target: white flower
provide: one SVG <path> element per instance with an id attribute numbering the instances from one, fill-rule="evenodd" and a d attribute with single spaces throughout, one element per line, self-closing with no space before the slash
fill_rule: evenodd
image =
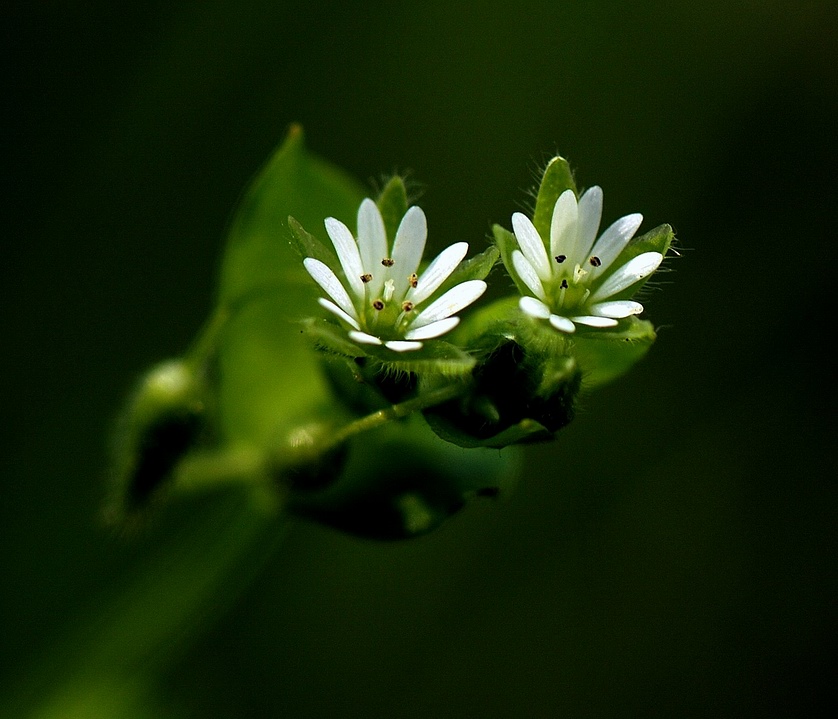
<path id="1" fill-rule="evenodd" d="M 465 257 L 468 247 L 466 242 L 455 243 L 439 254 L 419 276 L 418 271 L 427 238 L 427 225 L 424 212 L 418 207 L 408 209 L 398 228 L 391 248 L 388 243 L 383 219 L 376 203 L 366 198 L 359 207 L 357 221 L 357 240 L 343 223 L 332 217 L 325 219 L 325 227 L 337 253 L 340 268 L 331 268 L 320 260 L 309 257 L 304 260 L 305 269 L 328 296 L 317 301 L 349 326 L 349 337 L 359 344 L 382 345 L 396 352 L 412 351 L 422 347 L 422 341 L 438 337 L 453 329 L 460 319 L 452 316 L 478 299 L 487 288 L 483 280 L 471 280 L 460 283 L 426 306 L 421 307 L 439 288 Z M 343 275 L 342 281 L 335 270 Z"/>
<path id="2" fill-rule="evenodd" d="M 602 210 L 602 190 L 595 186 L 584 193 L 578 201 L 572 190 L 564 191 L 555 204 L 548 241 L 542 238 L 529 218 L 519 212 L 512 215 L 512 224 L 519 247 L 512 254 L 513 271 L 533 295 L 520 298 L 519 307 L 524 313 L 536 319 L 548 320 L 553 327 L 561 332 L 573 333 L 578 325 L 600 328 L 615 327 L 620 319 L 641 313 L 644 307 L 638 302 L 629 299 L 609 300 L 657 270 L 663 258 L 660 252 L 647 252 L 637 255 L 609 274 L 611 266 L 634 235 L 642 221 L 642 214 L 631 214 L 617 220 L 597 239 Z"/>

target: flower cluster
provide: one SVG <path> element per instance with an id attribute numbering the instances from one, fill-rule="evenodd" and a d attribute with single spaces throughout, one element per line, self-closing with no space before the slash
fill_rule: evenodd
<path id="1" fill-rule="evenodd" d="M 336 252 L 340 267 L 333 268 L 313 257 L 304 258 L 304 267 L 327 296 L 318 302 L 348 326 L 348 335 L 356 344 L 381 345 L 395 352 L 420 350 L 424 341 L 437 338 L 453 329 L 460 322 L 455 314 L 477 300 L 487 288 L 483 280 L 467 280 L 456 285 L 428 303 L 464 258 L 468 250 L 467 242 L 459 242 L 445 249 L 420 273 L 419 269 L 427 238 L 427 224 L 424 212 L 415 206 L 409 208 L 402 219 L 392 244 L 389 244 L 381 211 L 371 199 L 365 199 L 357 212 L 357 239 L 345 224 L 332 217 L 325 219 L 325 227 Z"/>
<path id="2" fill-rule="evenodd" d="M 643 252 L 616 269 L 611 267 L 634 235 L 642 221 L 642 214 L 631 214 L 617 220 L 597 238 L 602 212 L 602 189 L 593 186 L 577 200 L 573 190 L 567 190 L 560 195 L 554 207 L 549 238 L 542 238 L 529 218 L 521 213 L 512 214 L 512 224 L 519 248 L 512 253 L 512 271 L 531 294 L 520 298 L 519 309 L 530 317 L 548 321 L 555 329 L 565 333 L 574 333 L 578 325 L 596 328 L 615 327 L 619 320 L 643 312 L 643 306 L 638 302 L 628 299 L 612 299 L 656 271 L 664 256 L 656 251 Z"/>

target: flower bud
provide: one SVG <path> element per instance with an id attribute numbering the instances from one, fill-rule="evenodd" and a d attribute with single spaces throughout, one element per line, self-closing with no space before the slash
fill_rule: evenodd
<path id="1" fill-rule="evenodd" d="M 459 398 L 426 410 L 425 415 L 432 428 L 443 438 L 465 447 L 485 446 L 500 447 L 523 441 L 545 439 L 569 423 L 574 417 L 574 402 L 581 385 L 581 372 L 572 356 L 527 350 L 512 338 L 496 348 L 476 366 L 469 391 Z"/>
<path id="2" fill-rule="evenodd" d="M 203 383 L 192 366 L 181 360 L 169 360 L 154 367 L 144 376 L 126 404 L 118 424 L 115 439 L 111 473 L 113 486 L 111 501 L 107 511 L 107 518 L 112 521 L 132 514 L 146 507 L 169 477 L 177 464 L 197 443 L 206 430 L 206 391 Z"/>

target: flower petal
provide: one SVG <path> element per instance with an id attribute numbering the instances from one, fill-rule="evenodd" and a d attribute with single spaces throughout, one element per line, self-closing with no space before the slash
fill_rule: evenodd
<path id="1" fill-rule="evenodd" d="M 356 330 L 361 329 L 358 321 L 328 299 L 318 298 L 318 302 L 320 305 L 334 314 L 351 326 Z"/>
<path id="2" fill-rule="evenodd" d="M 638 302 L 630 300 L 618 300 L 604 302 L 592 305 L 590 309 L 593 314 L 597 316 L 608 317 L 616 319 L 621 319 L 633 315 L 640 314 L 643 310 L 643 305 Z"/>
<path id="3" fill-rule="evenodd" d="M 575 316 L 571 318 L 573 322 L 597 328 L 603 328 L 616 326 L 618 323 L 616 319 L 606 317 L 590 316 Z"/>
<path id="4" fill-rule="evenodd" d="M 357 222 L 358 227 L 357 242 L 362 265 L 364 272 L 372 274 L 373 278 L 370 284 L 369 291 L 373 296 L 377 295 L 385 279 L 381 264 L 381 260 L 389 257 L 385 226 L 380 211 L 375 202 L 368 198 L 361 203 L 358 211 Z"/>
<path id="5" fill-rule="evenodd" d="M 551 314 L 550 308 L 545 303 L 538 299 L 531 297 L 525 296 L 520 298 L 519 303 L 519 309 L 526 314 L 534 318 L 541 319 L 548 319 Z"/>
<path id="6" fill-rule="evenodd" d="M 452 330 L 460 321 L 460 317 L 449 317 L 415 329 L 410 329 L 405 334 L 405 339 L 410 340 L 424 340 L 436 338 Z"/>
<path id="7" fill-rule="evenodd" d="M 390 273 L 395 282 L 395 296 L 400 298 L 405 296 L 408 286 L 410 275 L 417 272 L 425 247 L 427 236 L 427 223 L 425 215 L 421 208 L 413 206 L 406 213 L 402 219 L 396 234 L 391 257 L 393 263 Z"/>
<path id="8" fill-rule="evenodd" d="M 600 186 L 595 186 L 588 189 L 580 198 L 578 204 L 577 244 L 578 256 L 578 262 L 584 260 L 590 251 L 594 244 L 601 220 L 603 201 L 603 194 Z"/>
<path id="9" fill-rule="evenodd" d="M 383 344 L 379 338 L 364 332 L 356 331 L 349 331 L 348 334 L 350 338 L 357 342 L 362 344 L 379 345 Z"/>
<path id="10" fill-rule="evenodd" d="M 558 315 L 552 314 L 549 319 L 550 324 L 557 330 L 567 333 L 574 333 L 576 328 L 573 322 L 569 319 Z"/>
<path id="11" fill-rule="evenodd" d="M 571 268 L 578 262 L 577 256 L 578 212 L 577 200 L 572 190 L 568 189 L 560 195 L 554 207 L 551 224 L 551 254 L 553 258 L 564 255 L 567 259 L 563 262 L 568 262 L 567 266 Z"/>
<path id="12" fill-rule="evenodd" d="M 364 285 L 360 278 L 364 273 L 357 244 L 349 229 L 337 219 L 329 217 L 325 221 L 325 227 L 334 246 L 351 290 L 359 298 L 364 298 Z"/>
<path id="13" fill-rule="evenodd" d="M 447 248 L 436 257 L 419 277 L 416 288 L 410 287 L 405 298 L 417 305 L 432 295 L 452 273 L 465 256 L 468 250 L 468 244 L 464 242 L 459 242 Z"/>
<path id="14" fill-rule="evenodd" d="M 542 300 L 546 298 L 542 283 L 537 274 L 530 263 L 519 250 L 514 250 L 512 256 L 512 260 L 513 266 L 520 279 L 535 296 Z"/>
<path id="15" fill-rule="evenodd" d="M 542 281 L 548 280 L 551 276 L 551 267 L 544 243 L 530 219 L 521 213 L 517 212 L 512 215 L 512 225 L 521 251 Z"/>
<path id="16" fill-rule="evenodd" d="M 589 256 L 596 256 L 601 264 L 592 268 L 592 278 L 599 276 L 611 265 L 635 234 L 643 219 L 642 214 L 634 213 L 621 218 L 615 222 L 605 230 L 590 252 Z"/>
<path id="17" fill-rule="evenodd" d="M 656 252 L 646 252 L 635 257 L 618 269 L 609 277 L 603 283 L 590 297 L 590 302 L 597 302 L 620 292 L 646 277 L 656 270 L 663 259 L 663 254 Z"/>
<path id="18" fill-rule="evenodd" d="M 481 280 L 470 280 L 457 285 L 446 292 L 425 309 L 419 313 L 410 325 L 410 330 L 415 330 L 451 316 L 477 300 L 486 290 L 486 283 Z"/>
<path id="19" fill-rule="evenodd" d="M 305 258 L 303 262 L 305 268 L 311 276 L 324 291 L 344 312 L 357 320 L 357 312 L 354 307 L 353 303 L 345 289 L 331 268 L 321 261 L 314 258 Z"/>
<path id="20" fill-rule="evenodd" d="M 419 349 L 423 346 L 422 342 L 416 341 L 417 342 L 393 340 L 395 341 L 385 341 L 384 346 L 394 351 L 399 352 L 414 351 Z"/>

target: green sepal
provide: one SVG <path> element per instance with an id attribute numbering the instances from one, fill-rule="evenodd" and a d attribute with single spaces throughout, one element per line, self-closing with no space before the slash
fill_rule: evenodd
<path id="1" fill-rule="evenodd" d="M 440 296 L 453 287 L 463 282 L 471 280 L 484 280 L 492 270 L 500 256 L 499 250 L 495 246 L 491 246 L 482 252 L 462 262 L 434 293 L 434 297 Z"/>
<path id="2" fill-rule="evenodd" d="M 289 509 L 295 514 L 362 537 L 383 540 L 407 539 L 428 533 L 462 509 L 468 501 L 480 497 L 494 497 L 511 489 L 520 471 L 519 455 L 511 451 L 477 450 L 467 453 L 436 437 L 416 415 L 403 421 L 390 424 L 375 431 L 375 435 L 361 436 L 351 441 L 346 467 L 339 481 L 320 492 L 294 492 L 289 499 Z"/>
<path id="3" fill-rule="evenodd" d="M 292 245 L 297 252 L 300 264 L 306 258 L 314 258 L 322 262 L 331 268 L 339 267 L 339 260 L 331 245 L 325 244 L 303 228 L 301 224 L 293 217 L 289 215 L 288 222 Z"/>
<path id="4" fill-rule="evenodd" d="M 515 296 L 507 296 L 478 307 L 466 316 L 450 335 L 451 339 L 471 353 L 480 356 L 484 355 L 515 336 L 515 324 L 518 318 L 518 306 L 519 298 Z"/>
<path id="5" fill-rule="evenodd" d="M 603 282 L 611 274 L 635 257 L 646 252 L 654 251 L 666 256 L 675 238 L 673 228 L 667 224 L 663 224 L 646 233 L 633 239 L 624 249 L 612 264 L 611 269 L 598 281 Z M 655 273 L 652 274 L 622 291 L 608 298 L 610 300 L 629 299 L 637 293 Z M 661 272 L 659 268 L 656 272 Z"/>
<path id="6" fill-rule="evenodd" d="M 396 233 L 401 221 L 408 209 L 407 191 L 403 179 L 398 176 L 394 176 L 387 183 L 377 198 L 376 203 L 382 215 L 388 240 L 391 246 L 395 238 Z"/>
<path id="7" fill-rule="evenodd" d="M 554 207 L 561 194 L 569 189 L 578 194 L 573 175 L 567 160 L 559 155 L 550 160 L 543 174 L 537 195 L 536 204 L 533 217 L 533 223 L 540 236 L 546 240 L 550 238 L 550 232 Z"/>
<path id="8" fill-rule="evenodd" d="M 649 350 L 657 337 L 651 322 L 633 316 L 620 321 L 615 330 L 602 330 L 580 333 L 573 338 L 571 351 L 582 370 L 582 386 L 585 391 L 595 388 L 613 380 L 629 371 Z"/>
<path id="9" fill-rule="evenodd" d="M 321 318 L 306 318 L 301 323 L 303 330 L 312 341 L 317 349 L 323 351 L 348 358 L 366 357 L 367 353 L 360 345 L 349 339 L 346 331 L 329 320 Z"/>
<path id="10" fill-rule="evenodd" d="M 383 373 L 412 373 L 422 376 L 438 376 L 452 378 L 467 376 L 475 366 L 475 360 L 471 355 L 454 345 L 443 340 L 425 340 L 421 349 L 399 353 L 382 346 L 371 345 L 365 348 L 366 355 L 376 359 L 381 363 Z"/>
<path id="11" fill-rule="evenodd" d="M 523 295 L 527 295 L 531 292 L 522 281 L 518 278 L 517 273 L 513 271 L 512 255 L 515 250 L 519 249 L 518 243 L 514 234 L 500 225 L 495 224 L 492 228 L 493 235 L 503 263 L 505 265 L 508 274 L 515 284 L 519 293 Z"/>

